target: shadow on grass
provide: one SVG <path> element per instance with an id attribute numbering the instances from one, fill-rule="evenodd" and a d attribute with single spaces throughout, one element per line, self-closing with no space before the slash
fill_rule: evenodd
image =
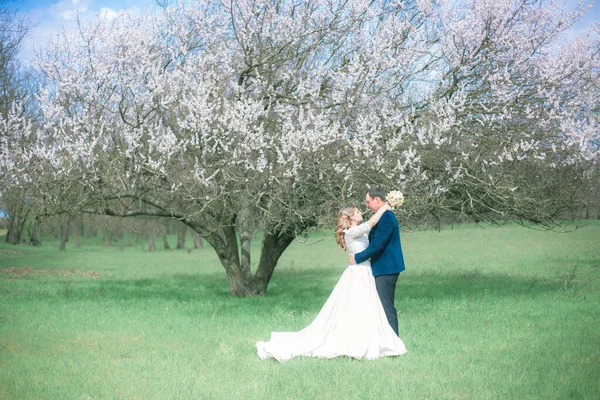
<path id="1" fill-rule="evenodd" d="M 23 296 L 48 300 L 53 297 L 62 299 L 99 301 L 106 300 L 156 300 L 180 302 L 224 303 L 241 305 L 244 301 L 250 307 L 259 305 L 294 311 L 305 311 L 314 307 L 320 307 L 328 297 L 341 274 L 338 270 L 316 270 L 279 271 L 270 284 L 267 296 L 243 299 L 230 296 L 228 283 L 223 273 L 197 275 L 187 274 L 170 275 L 149 279 L 120 280 L 79 278 L 58 278 L 42 281 L 32 280 L 16 285 L 0 281 L 0 297 Z M 410 300 L 436 301 L 474 299 L 481 297 L 535 296 L 563 291 L 560 279 L 517 276 L 496 275 L 474 271 L 401 275 L 397 289 L 397 301 Z"/>
<path id="2" fill-rule="evenodd" d="M 397 285 L 396 296 L 396 302 L 407 300 L 420 300 L 430 302 L 447 301 L 495 297 L 499 298 L 521 296 L 528 296 L 533 297 L 561 291 L 561 279 L 530 277 L 526 277 L 486 274 L 475 271 L 466 272 L 413 274 L 408 276 L 401 274 Z M 268 296 L 276 297 L 280 301 L 285 301 L 289 299 L 290 308 L 294 307 L 294 299 L 309 297 L 317 297 L 322 299 L 321 304 L 326 300 L 334 286 L 336 281 L 329 286 L 324 284 L 314 285 L 311 280 L 304 278 L 302 273 L 297 273 L 293 276 L 281 277 L 276 283 L 276 287 L 269 291 Z M 314 272 L 310 277 L 314 280 Z"/>

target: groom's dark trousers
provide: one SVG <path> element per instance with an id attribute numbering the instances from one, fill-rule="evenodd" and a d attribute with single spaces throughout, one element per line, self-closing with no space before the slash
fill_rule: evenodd
<path id="1" fill-rule="evenodd" d="M 394 305 L 395 291 L 396 283 L 400 273 L 384 275 L 375 276 L 375 285 L 389 324 L 398 336 L 398 326 L 397 311 Z"/>
<path id="2" fill-rule="evenodd" d="M 394 295 L 399 273 L 405 270 L 404 260 L 401 246 L 399 224 L 394 214 L 390 211 L 386 211 L 381 217 L 378 223 L 374 226 L 369 234 L 369 246 L 363 251 L 354 255 L 355 262 L 360 263 L 370 259 L 377 290 L 388 321 L 393 330 L 398 334 L 398 323 L 397 314 L 394 304 Z"/>

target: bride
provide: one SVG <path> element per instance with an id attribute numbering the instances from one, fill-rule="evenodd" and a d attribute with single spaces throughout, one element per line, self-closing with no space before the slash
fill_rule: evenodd
<path id="1" fill-rule="evenodd" d="M 260 359 L 274 358 L 281 362 L 300 356 L 323 358 L 332 358 L 340 356 L 347 356 L 359 359 L 375 359 L 386 356 L 398 356 L 406 353 L 405 345 L 395 333 L 389 324 L 377 293 L 369 261 L 350 265 L 346 268 L 322 309 L 310 325 L 298 332 L 272 332 L 270 341 L 255 343 Z M 369 241 L 367 234 L 378 221 L 383 213 L 391 208 L 386 204 L 377 211 L 366 223 L 362 223 L 362 213 L 356 206 L 350 205 L 340 210 L 335 231 L 336 241 L 340 247 L 352 253 L 357 253 L 367 248 Z"/>

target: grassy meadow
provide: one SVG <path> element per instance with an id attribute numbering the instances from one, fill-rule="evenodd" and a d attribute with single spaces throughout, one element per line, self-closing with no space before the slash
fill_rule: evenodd
<path id="1" fill-rule="evenodd" d="M 280 364 L 273 360 L 260 361 L 255 352 L 254 342 L 268 339 L 271 331 L 299 330 L 312 321 L 346 266 L 346 255 L 336 247 L 330 231 L 313 233 L 306 243 L 296 242 L 282 256 L 265 297 L 234 298 L 229 295 L 226 277 L 212 249 L 147 251 L 145 242 L 124 249 L 104 247 L 100 238 L 86 239 L 78 250 L 68 243 L 66 252 L 59 252 L 56 239 L 45 238 L 42 247 L 0 245 L 0 399 L 450 399 L 599 399 L 600 391 L 600 221 L 594 221 L 571 233 L 542 232 L 511 225 L 498 228 L 472 225 L 402 234 L 407 270 L 401 274 L 396 292 L 400 335 L 409 351 L 405 356 L 369 361 L 340 358 L 328 360 L 299 358 Z M 261 243 L 254 241 L 255 260 Z"/>

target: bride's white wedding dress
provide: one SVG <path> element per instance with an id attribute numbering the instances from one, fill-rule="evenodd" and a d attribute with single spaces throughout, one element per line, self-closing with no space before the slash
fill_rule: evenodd
<path id="1" fill-rule="evenodd" d="M 347 356 L 359 359 L 375 359 L 386 356 L 397 356 L 406 353 L 405 345 L 389 325 L 376 290 L 374 278 L 371 270 L 370 261 L 355 265 L 351 265 L 346 268 L 325 304 L 313 322 L 301 331 L 295 332 L 272 332 L 270 341 L 255 343 L 260 359 L 274 358 L 281 362 L 299 356 L 323 358 L 331 358 L 341 356 Z M 369 225 L 365 223 L 346 230 L 345 239 L 349 253 L 359 253 L 369 245 L 367 234 L 370 230 Z"/>

